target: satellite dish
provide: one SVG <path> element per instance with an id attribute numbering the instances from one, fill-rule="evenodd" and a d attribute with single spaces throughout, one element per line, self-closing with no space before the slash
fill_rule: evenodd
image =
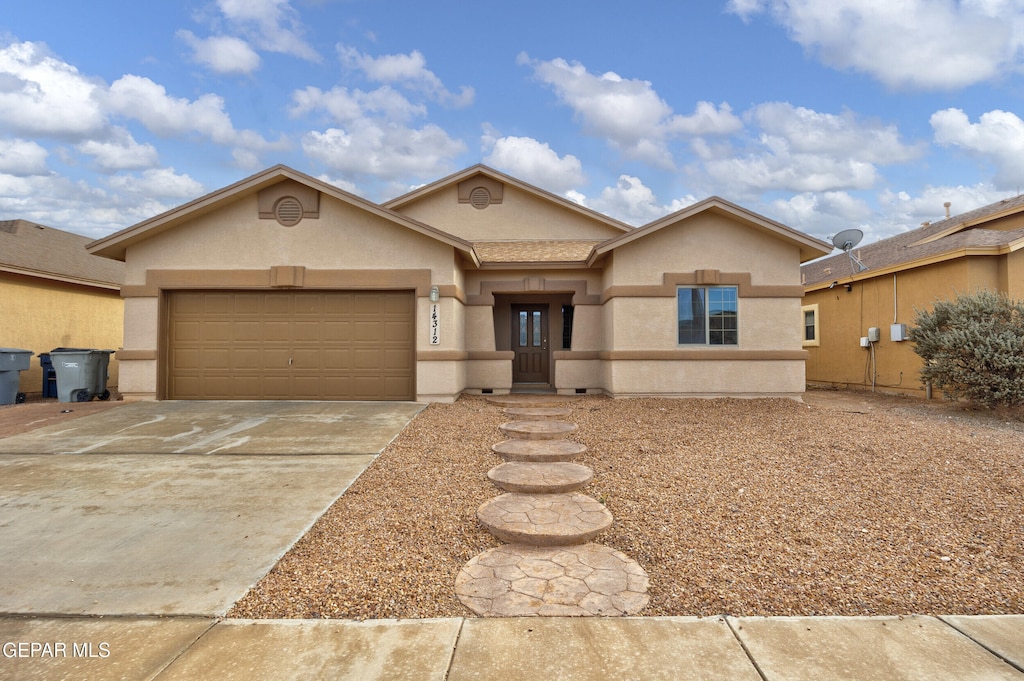
<path id="1" fill-rule="evenodd" d="M 848 252 L 854 247 L 859 244 L 863 237 L 863 232 L 858 229 L 847 229 L 838 233 L 832 238 L 832 242 L 835 247 L 841 250 Z"/>
<path id="2" fill-rule="evenodd" d="M 863 237 L 863 232 L 859 229 L 854 228 L 841 231 L 831 239 L 833 246 L 846 252 L 851 262 L 851 266 L 855 274 L 868 269 L 852 251 L 853 248 L 859 244 Z"/>

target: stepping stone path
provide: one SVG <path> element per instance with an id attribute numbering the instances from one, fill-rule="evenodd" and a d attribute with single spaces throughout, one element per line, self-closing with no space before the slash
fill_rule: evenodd
<path id="1" fill-rule="evenodd" d="M 563 438 L 576 430 L 575 424 L 558 420 L 572 413 L 565 406 L 570 398 L 546 395 L 490 397 L 489 401 L 506 406 L 506 413 L 515 420 L 498 427 L 509 439 L 492 446 L 492 451 L 506 461 L 488 471 L 488 478 L 505 493 L 480 505 L 477 518 L 494 536 L 508 544 L 484 552 L 469 561 L 456 578 L 455 590 L 460 601 L 477 615 L 498 617 L 519 616 L 619 616 L 635 614 L 648 604 L 648 574 L 629 556 L 591 541 L 613 524 L 612 515 L 603 504 L 578 491 L 594 477 L 591 468 L 571 461 L 586 451 L 586 446 Z"/>

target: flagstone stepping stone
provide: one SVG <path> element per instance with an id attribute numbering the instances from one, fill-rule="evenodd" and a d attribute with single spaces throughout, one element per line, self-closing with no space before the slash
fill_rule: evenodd
<path id="1" fill-rule="evenodd" d="M 486 474 L 493 484 L 506 491 L 527 494 L 553 494 L 574 492 L 589 483 L 593 477 L 593 470 L 585 465 L 566 462 L 536 463 L 532 462 L 505 462 L 494 467 Z"/>
<path id="2" fill-rule="evenodd" d="M 514 394 L 510 395 L 491 396 L 487 398 L 488 402 L 496 405 L 508 407 L 554 407 L 563 406 L 577 399 L 575 396 L 571 396 L 552 394 Z"/>
<path id="3" fill-rule="evenodd" d="M 493 452 L 506 461 L 542 462 L 561 461 L 570 461 L 578 457 L 587 451 L 587 446 L 571 440 L 529 440 L 511 439 L 494 444 L 491 448 Z"/>
<path id="4" fill-rule="evenodd" d="M 514 421 L 500 425 L 499 430 L 508 437 L 523 440 L 550 440 L 563 438 L 577 429 L 576 424 L 560 421 Z"/>
<path id="5" fill-rule="evenodd" d="M 626 616 L 636 614 L 648 604 L 648 576 L 640 565 L 621 552 L 594 542 L 575 546 L 539 547 L 516 544 L 504 545 L 489 550 L 471 559 L 460 572 L 455 581 L 456 595 L 464 605 L 477 615 L 487 617 L 538 616 Z"/>
<path id="6" fill-rule="evenodd" d="M 613 521 L 612 514 L 597 500 L 582 494 L 532 494 L 506 493 L 485 502 L 478 509 L 477 516 L 485 528 L 499 540 L 509 543 L 522 543 L 534 546 L 548 546 L 582 544 L 590 541 L 609 528 Z"/>
<path id="7" fill-rule="evenodd" d="M 505 408 L 505 413 L 514 418 L 521 420 L 534 421 L 555 420 L 571 415 L 572 410 L 566 408 L 552 407 L 528 407 L 526 408 L 516 407 Z"/>

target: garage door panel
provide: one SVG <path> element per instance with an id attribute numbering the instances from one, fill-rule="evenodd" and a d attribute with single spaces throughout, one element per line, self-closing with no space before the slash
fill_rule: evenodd
<path id="1" fill-rule="evenodd" d="M 200 370 L 202 353 L 197 349 L 182 349 L 172 355 L 174 364 L 173 368 L 177 370 Z"/>
<path id="2" fill-rule="evenodd" d="M 413 292 L 329 291 L 172 292 L 168 302 L 167 394 L 172 399 L 415 399 L 414 324 L 415 298 Z"/>
<path id="3" fill-rule="evenodd" d="M 298 343 L 302 343 L 318 341 L 322 340 L 322 326 L 319 321 L 314 320 L 310 321 L 296 321 L 292 327 L 292 340 Z"/>
<path id="4" fill-rule="evenodd" d="M 402 350 L 384 350 L 384 367 L 391 372 L 397 372 L 407 373 L 412 369 L 413 361 L 410 354 Z"/>
<path id="5" fill-rule="evenodd" d="M 191 321 L 179 320 L 174 322 L 172 332 L 174 336 L 183 341 L 199 341 L 202 337 L 202 325 L 197 321 Z"/>

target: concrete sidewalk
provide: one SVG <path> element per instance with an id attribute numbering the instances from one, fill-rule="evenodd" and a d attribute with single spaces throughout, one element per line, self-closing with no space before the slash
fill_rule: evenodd
<path id="1" fill-rule="evenodd" d="M 466 681 L 484 679 L 519 681 L 530 679 L 582 680 L 632 679 L 769 681 L 782 680 L 1023 680 L 1024 672 L 1024 616 L 932 617 L 911 616 L 866 618 L 576 618 L 446 619 L 390 621 L 157 619 L 117 618 L 0 618 L 0 679 L 180 680 L 209 679 L 228 681 L 343 679 L 366 681 L 390 679 Z"/>

